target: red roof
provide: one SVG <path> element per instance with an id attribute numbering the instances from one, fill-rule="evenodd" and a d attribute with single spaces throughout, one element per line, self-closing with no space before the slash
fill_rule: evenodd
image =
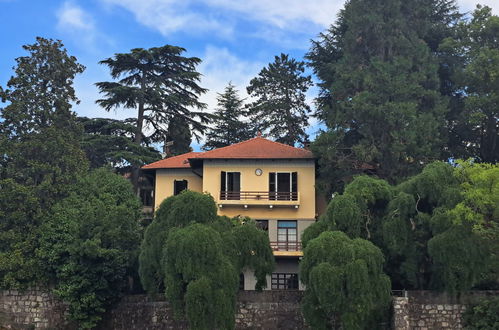
<path id="1" fill-rule="evenodd" d="M 201 153 L 191 158 L 202 159 L 313 159 L 314 157 L 311 151 L 301 148 L 297 148 L 260 137 L 256 137 L 251 139 L 228 146 Z"/>
<path id="2" fill-rule="evenodd" d="M 297 148 L 284 144 L 276 142 L 260 137 L 256 137 L 245 141 L 228 146 L 204 152 L 192 152 L 173 157 L 168 158 L 143 166 L 142 169 L 177 168 L 190 168 L 189 160 L 218 159 L 314 159 L 312 152 L 302 148 Z"/>
<path id="3" fill-rule="evenodd" d="M 144 165 L 141 169 L 150 169 L 171 168 L 190 168 L 190 165 L 188 159 L 193 158 L 201 152 L 190 152 L 183 154 L 163 159 L 150 164 Z"/>

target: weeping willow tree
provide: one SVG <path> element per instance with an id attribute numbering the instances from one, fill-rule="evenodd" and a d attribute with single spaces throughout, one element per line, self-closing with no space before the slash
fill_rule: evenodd
<path id="1" fill-rule="evenodd" d="M 390 299 L 390 280 L 383 272 L 384 257 L 380 249 L 367 240 L 357 238 L 352 240 L 344 233 L 337 231 L 326 231 L 310 241 L 304 251 L 304 256 L 300 266 L 300 275 L 303 282 L 306 286 L 305 296 L 303 302 L 303 313 L 308 324 L 314 329 L 331 329 L 335 328 L 350 329 L 375 328 L 381 315 L 385 315 L 389 307 Z"/>
<path id="2" fill-rule="evenodd" d="M 421 173 L 412 177 L 396 186 L 391 186 L 384 181 L 369 177 L 356 177 L 345 189 L 344 193 L 333 198 L 329 204 L 327 210 L 318 222 L 306 229 L 302 237 L 303 246 L 327 230 L 340 230 L 352 238 L 358 237 L 368 239 L 381 248 L 387 259 L 384 270 L 390 276 L 394 289 L 435 289 L 455 293 L 475 287 L 492 288 L 497 287 L 499 260 L 497 253 L 499 249 L 499 226 L 498 195 L 499 169 L 497 165 L 458 162 L 455 166 L 441 162 L 436 162 L 426 166 Z"/>
<path id="3" fill-rule="evenodd" d="M 270 274 L 274 267 L 274 261 L 267 233 L 256 227 L 255 223 L 249 219 L 230 218 L 217 216 L 215 202 L 210 195 L 186 190 L 179 195 L 166 198 L 157 210 L 153 221 L 146 230 L 139 257 L 139 273 L 143 287 L 150 294 L 156 294 L 164 291 L 167 297 L 171 301 L 176 317 L 180 318 L 185 317 L 192 329 L 230 329 L 234 328 L 235 298 L 238 288 L 239 274 L 246 269 L 252 269 L 257 280 L 256 289 L 263 289 L 266 285 L 266 276 Z"/>

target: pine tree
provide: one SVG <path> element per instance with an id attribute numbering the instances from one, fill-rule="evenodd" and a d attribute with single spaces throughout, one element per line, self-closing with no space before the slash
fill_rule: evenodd
<path id="1" fill-rule="evenodd" d="M 303 76 L 305 69 L 305 63 L 291 58 L 284 53 L 279 56 L 275 56 L 275 60 L 259 72 L 258 76 L 252 79 L 247 89 L 248 94 L 256 100 L 248 105 L 248 112 L 252 122 L 256 124 L 258 130 L 282 143 L 290 145 L 294 145 L 299 142 L 304 142 L 308 139 L 305 129 L 308 125 L 308 115 L 310 108 L 306 101 L 306 93 L 308 89 L 312 84 L 311 77 L 307 75 Z"/>
<path id="2" fill-rule="evenodd" d="M 168 126 L 167 135 L 164 143 L 172 142 L 172 146 L 168 146 L 168 154 L 173 156 L 183 154 L 192 151 L 190 146 L 192 141 L 191 135 L 191 131 L 189 125 L 183 118 L 179 117 L 173 117 Z"/>
<path id="3" fill-rule="evenodd" d="M 320 158 L 321 171 L 327 179 L 329 185 L 347 180 L 352 175 L 366 167 L 374 169 L 378 175 L 392 182 L 417 172 L 424 164 L 439 158 L 446 141 L 445 126 L 445 115 L 447 111 L 447 100 L 441 96 L 437 62 L 415 24 L 423 20 L 425 16 L 413 18 L 416 2 L 398 0 L 378 1 L 352 0 L 347 2 L 336 23 L 314 43 L 307 57 L 321 81 L 317 115 L 327 125 L 327 132 L 317 140 L 314 149 Z M 331 173 L 339 170 L 342 176 L 331 177 Z"/>
<path id="4" fill-rule="evenodd" d="M 246 113 L 244 107 L 244 100 L 239 97 L 238 92 L 233 84 L 229 83 L 223 93 L 219 93 L 217 98 L 218 106 L 214 114 L 213 127 L 210 128 L 206 135 L 206 142 L 202 149 L 209 150 L 226 146 L 246 140 L 254 136 L 253 131 L 250 127 L 249 123 L 244 122 L 242 118 Z"/>

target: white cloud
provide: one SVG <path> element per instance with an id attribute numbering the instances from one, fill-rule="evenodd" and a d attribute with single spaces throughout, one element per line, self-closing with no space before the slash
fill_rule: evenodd
<path id="1" fill-rule="evenodd" d="M 59 29 L 64 30 L 69 29 L 75 31 L 86 31 L 90 32 L 94 30 L 95 26 L 92 17 L 81 8 L 72 2 L 66 1 L 62 6 L 57 12 L 57 16 L 58 20 L 57 25 Z"/>
<path id="2" fill-rule="evenodd" d="M 236 21 L 249 20 L 259 22 L 272 28 L 294 32 L 314 32 L 322 30 L 336 20 L 337 11 L 344 5 L 344 0 L 311 0 L 307 1 L 299 0 L 248 0 L 244 1 L 224 0 L 143 0 L 139 1 L 133 0 L 100 0 L 106 4 L 121 7 L 131 12 L 140 23 L 156 30 L 166 36 L 178 31 L 186 32 L 192 34 L 204 34 L 211 33 L 223 38 L 233 38 Z"/>
<path id="3" fill-rule="evenodd" d="M 231 25 L 225 23 L 218 15 L 196 12 L 192 10 L 189 5 L 193 2 L 189 0 L 182 1 L 172 0 L 143 0 L 139 1 L 133 0 L 101 0 L 107 4 L 119 6 L 133 13 L 137 21 L 146 26 L 155 29 L 165 36 L 177 31 L 183 30 L 195 34 L 201 34 L 215 32 L 222 37 L 228 38 L 232 36 L 233 31 Z"/>

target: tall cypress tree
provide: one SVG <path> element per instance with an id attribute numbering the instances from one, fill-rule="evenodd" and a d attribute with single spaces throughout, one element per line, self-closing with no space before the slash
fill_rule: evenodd
<path id="1" fill-rule="evenodd" d="M 446 140 L 444 128 L 448 102 L 441 95 L 439 90 L 438 65 L 428 46 L 413 25 L 424 18 L 418 17 L 414 18 L 415 2 L 396 0 L 380 1 L 354 0 L 347 2 L 336 23 L 314 43 L 307 57 L 321 81 L 317 116 L 325 122 L 327 130 L 318 140 L 313 149 L 321 158 L 322 172 L 330 183 L 341 182 L 360 169 L 373 168 L 379 176 L 392 182 L 416 172 L 425 164 L 435 159 L 439 159 Z M 341 173 L 341 177 L 330 177 L 332 173 Z"/>
<path id="2" fill-rule="evenodd" d="M 254 133 L 249 123 L 243 121 L 242 117 L 244 117 L 246 113 L 244 106 L 244 100 L 239 97 L 238 92 L 233 84 L 229 83 L 223 93 L 219 93 L 217 98 L 218 106 L 214 114 L 213 128 L 211 127 L 206 136 L 207 140 L 203 148 L 205 150 L 209 150 L 226 146 L 243 141 L 252 137 Z"/>
<path id="3" fill-rule="evenodd" d="M 308 89 L 312 85 L 311 76 L 304 75 L 305 63 L 291 58 L 284 53 L 279 56 L 275 56 L 275 60 L 259 72 L 258 76 L 252 79 L 247 89 L 248 94 L 256 100 L 248 105 L 249 114 L 252 121 L 257 125 L 257 129 L 282 143 L 293 145 L 298 142 L 303 142 L 308 139 L 305 129 L 308 125 L 308 115 L 310 108 L 306 101 L 306 93 Z"/>

